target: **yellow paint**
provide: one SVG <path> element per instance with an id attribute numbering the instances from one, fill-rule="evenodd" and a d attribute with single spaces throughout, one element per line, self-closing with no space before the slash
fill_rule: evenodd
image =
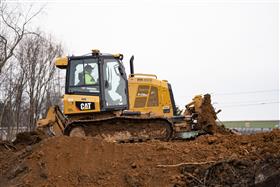
<path id="1" fill-rule="evenodd" d="M 52 130 L 50 130 L 58 136 L 63 135 L 64 125 L 60 118 L 60 116 L 61 112 L 60 112 L 59 108 L 56 107 L 58 106 L 53 106 L 48 109 L 47 115 L 45 119 L 41 119 L 37 121 L 37 128 L 40 129 L 44 130 L 46 127 L 46 129 L 52 127 Z"/>
<path id="2" fill-rule="evenodd" d="M 100 100 L 99 96 L 95 96 L 81 95 L 66 95 L 68 94 L 64 95 L 64 114 L 68 115 L 69 114 L 87 113 L 94 112 L 100 112 Z M 88 110 L 82 111 L 77 108 L 76 103 L 77 102 L 82 102 L 86 103 L 91 102 L 95 103 L 95 109 L 93 110 Z"/>
<path id="3" fill-rule="evenodd" d="M 153 116 L 158 116 L 173 117 L 173 108 L 170 95 L 168 88 L 168 82 L 159 80 L 158 79 L 139 75 L 134 77 L 130 77 L 128 80 L 129 94 L 129 104 L 130 102 L 129 111 L 139 111 L 145 113 L 149 113 Z M 100 100 L 99 96 L 74 95 L 67 95 L 67 93 L 64 97 L 64 114 L 68 115 L 69 114 L 87 113 L 94 112 L 100 112 Z M 76 106 L 76 102 L 95 102 L 95 110 L 89 110 L 83 111 L 79 110 Z M 151 87 L 157 88 L 158 106 L 148 106 L 148 102 L 151 91 Z M 140 86 L 146 86 L 150 88 L 145 96 L 141 96 L 137 95 L 139 85 Z M 144 106 L 135 108 L 135 102 L 136 98 L 141 98 L 146 97 L 147 99 Z M 168 113 L 163 112 L 164 109 L 169 109 Z"/>
<path id="4" fill-rule="evenodd" d="M 119 53 L 115 54 L 113 54 L 111 55 L 115 58 L 123 58 L 123 55 Z"/>
<path id="5" fill-rule="evenodd" d="M 59 57 L 61 58 L 56 58 L 55 61 L 56 68 L 57 67 L 61 69 L 66 69 L 68 64 L 68 58 L 66 57 Z"/>
<path id="6" fill-rule="evenodd" d="M 155 116 L 159 116 L 172 117 L 173 115 L 173 108 L 172 106 L 170 94 L 168 89 L 168 85 L 167 81 L 162 81 L 155 78 L 157 77 L 153 75 L 149 76 L 145 75 L 147 74 L 134 74 L 138 76 L 130 76 L 128 80 L 129 94 L 129 104 L 130 102 L 129 110 L 132 111 L 138 111 L 146 113 L 150 113 Z M 135 102 L 136 98 L 144 97 L 146 96 L 137 96 L 138 88 L 140 86 L 147 86 L 149 87 L 149 91 L 147 95 L 149 99 L 149 96 L 151 91 L 151 87 L 153 87 L 157 88 L 158 92 L 158 106 L 156 106 L 148 107 L 148 99 L 147 100 L 145 106 L 141 108 L 135 108 Z M 167 108 L 171 109 L 169 113 L 165 113 L 164 114 L 163 109 L 169 109 Z"/>
<path id="7" fill-rule="evenodd" d="M 100 50 L 96 49 L 92 49 L 92 53 L 95 54 L 99 54 L 100 52 Z"/>

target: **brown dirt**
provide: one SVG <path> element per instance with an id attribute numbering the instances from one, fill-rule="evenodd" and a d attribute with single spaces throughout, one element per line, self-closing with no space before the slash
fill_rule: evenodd
<path id="1" fill-rule="evenodd" d="M 105 142 L 94 138 L 60 137 L 42 138 L 39 140 L 40 135 L 31 134 L 21 140 L 13 144 L 6 142 L 0 142 L 0 186 L 16 186 L 20 187 L 41 186 L 49 187 L 58 186 L 159 186 L 280 186 L 280 131 L 272 131 L 274 132 L 243 136 L 237 135 L 220 135 L 222 134 L 200 136 L 196 140 L 190 141 L 184 141 L 162 142 L 155 141 L 131 144 L 117 144 Z M 27 139 L 30 136 L 34 138 Z"/>

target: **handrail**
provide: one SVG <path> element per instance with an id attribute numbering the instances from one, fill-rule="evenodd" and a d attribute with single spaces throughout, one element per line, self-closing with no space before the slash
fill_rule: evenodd
<path id="1" fill-rule="evenodd" d="M 134 74 L 130 74 L 129 77 L 132 78 L 130 77 L 135 77 L 139 76 L 139 77 L 143 76 L 148 77 L 155 77 L 153 78 L 157 79 L 157 76 L 154 74 L 147 74 L 138 73 Z"/>

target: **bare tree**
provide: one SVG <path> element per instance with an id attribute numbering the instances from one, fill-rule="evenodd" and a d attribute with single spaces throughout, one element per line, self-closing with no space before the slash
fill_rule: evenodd
<path id="1" fill-rule="evenodd" d="M 0 81 L 1 82 L 0 93 L 2 94 L 2 98 L 0 116 L 0 126 L 6 130 L 7 138 L 11 139 L 15 133 L 23 129 L 34 130 L 35 125 L 38 118 L 45 114 L 46 111 L 50 105 L 58 104 L 60 100 L 61 94 L 60 77 L 58 71 L 54 65 L 54 58 L 61 55 L 62 51 L 61 45 L 53 40 L 51 36 L 47 36 L 38 30 L 36 35 L 27 35 L 21 42 L 15 51 L 11 61 L 8 66 L 5 66 L 5 70 L 0 77 L 2 77 Z"/>
<path id="2" fill-rule="evenodd" d="M 43 106 L 46 100 L 47 93 L 51 92 L 49 91 L 50 85 L 55 73 L 55 67 L 53 61 L 55 57 L 59 56 L 62 52 L 62 48 L 60 44 L 53 42 L 51 37 L 47 38 L 43 36 L 43 34 L 38 31 L 39 35 L 31 35 L 25 38 L 20 47 L 20 54 L 21 58 L 20 63 L 23 64 L 22 68 L 26 75 L 27 83 L 26 88 L 26 92 L 28 96 L 29 104 L 29 111 L 28 113 L 29 119 L 28 123 L 31 131 L 33 129 L 38 118 L 42 112 Z"/>
<path id="3" fill-rule="evenodd" d="M 2 104 L 0 119 L 1 126 L 6 128 L 7 138 L 10 138 L 13 130 L 13 128 L 15 125 L 15 115 L 14 110 L 16 91 L 16 79 L 14 79 L 15 74 L 16 75 L 15 71 L 16 67 L 11 65 L 6 68 L 6 72 L 5 73 L 6 75 L 3 81 L 1 88 L 2 88 L 1 91 L 3 94 L 4 99 Z"/>
<path id="4" fill-rule="evenodd" d="M 7 3 L 5 1 L 1 0 L 0 1 L 0 75 L 4 66 L 13 55 L 16 48 L 22 40 L 26 34 L 35 34 L 33 33 L 28 31 L 27 28 L 28 25 L 34 17 L 35 17 L 42 11 L 43 7 L 41 8 L 37 11 L 32 13 L 32 4 L 30 7 L 24 14 L 20 8 L 20 4 L 14 5 L 13 7 L 9 7 Z"/>
<path id="5" fill-rule="evenodd" d="M 43 7 L 35 11 L 33 6 L 30 4 L 29 8 L 23 6 L 19 3 L 8 4 L 6 1 L 0 0 L 0 107 L 0 135 L 2 137 L 1 130 L 5 129 L 6 133 L 6 138 L 11 139 L 14 134 L 26 127 L 30 130 L 33 130 L 37 120 L 47 109 L 50 105 L 59 102 L 61 88 L 57 78 L 59 75 L 54 66 L 53 59 L 62 53 L 62 49 L 61 45 L 54 41 L 51 36 L 47 37 L 43 32 L 37 30 L 34 32 L 30 32 L 31 21 L 42 11 Z"/>

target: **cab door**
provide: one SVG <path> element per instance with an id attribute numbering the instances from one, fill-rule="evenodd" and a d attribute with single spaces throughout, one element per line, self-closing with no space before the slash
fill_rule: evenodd
<path id="1" fill-rule="evenodd" d="M 114 58 L 110 58 L 106 59 L 106 57 L 103 61 L 103 69 L 102 67 L 103 75 L 103 80 L 104 90 L 103 99 L 104 97 L 103 105 L 105 109 L 119 110 L 122 109 L 128 109 L 128 97 L 127 80 L 125 72 L 123 67 L 121 63 L 115 59 Z"/>

